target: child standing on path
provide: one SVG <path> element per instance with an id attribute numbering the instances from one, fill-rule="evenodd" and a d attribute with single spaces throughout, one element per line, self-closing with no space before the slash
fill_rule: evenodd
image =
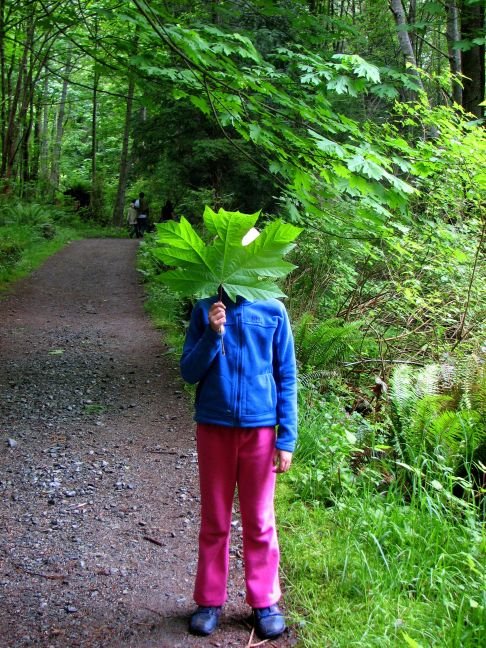
<path id="1" fill-rule="evenodd" d="M 221 302 L 217 297 L 200 300 L 194 307 L 181 358 L 181 376 L 189 383 L 197 383 L 195 411 L 201 499 L 201 521 L 198 564 L 194 593 L 197 609 L 191 617 L 189 627 L 193 634 L 209 635 L 217 628 L 221 609 L 226 599 L 232 505 L 237 485 L 243 528 L 243 546 L 247 603 L 252 607 L 255 629 L 261 639 L 278 637 L 285 629 L 285 620 L 277 604 L 281 595 L 278 572 L 279 552 L 275 523 L 274 496 L 276 473 L 290 469 L 297 433 L 296 367 L 293 338 L 287 313 L 282 303 L 275 299 L 251 302 L 239 297 L 235 304 L 223 294 Z"/>

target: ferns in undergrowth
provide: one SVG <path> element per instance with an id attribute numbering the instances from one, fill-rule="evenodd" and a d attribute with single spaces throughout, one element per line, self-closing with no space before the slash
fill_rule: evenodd
<path id="1" fill-rule="evenodd" d="M 450 359 L 446 362 L 429 364 L 418 369 L 408 365 L 400 365 L 393 372 L 390 383 L 390 394 L 398 414 L 406 413 L 413 404 L 420 398 L 436 394 L 446 394 L 451 397 L 451 409 L 474 409 L 481 413 L 486 414 L 486 359 L 477 354 L 472 354 L 461 358 Z"/>
<path id="2" fill-rule="evenodd" d="M 452 365 L 453 385 L 456 389 L 456 393 L 460 406 L 464 408 L 477 410 L 486 418 L 486 358 L 483 351 L 482 355 L 478 354 L 472 354 L 457 361 Z"/>
<path id="3" fill-rule="evenodd" d="M 0 217 L 0 224 L 5 225 L 31 225 L 45 222 L 48 217 L 46 214 L 46 208 L 40 205 L 31 203 L 27 204 L 19 203 L 2 206 Z"/>
<path id="4" fill-rule="evenodd" d="M 298 323 L 295 329 L 295 341 L 297 357 L 302 366 L 309 367 L 319 370 L 329 371 L 353 357 L 356 347 L 361 339 L 359 331 L 360 322 L 348 323 L 336 318 L 317 321 L 311 314 L 306 313 Z"/>
<path id="5" fill-rule="evenodd" d="M 393 371 L 390 382 L 390 397 L 399 417 L 407 418 L 410 411 L 420 398 L 433 395 L 439 393 L 439 385 L 440 367 L 436 364 L 432 364 L 418 370 L 410 365 L 400 365 Z"/>
<path id="6" fill-rule="evenodd" d="M 396 443 L 403 459 L 412 463 L 427 454 L 443 458 L 444 463 L 456 470 L 483 456 L 486 444 L 485 406 L 486 402 L 486 382 L 485 363 L 479 355 L 474 355 L 438 364 L 431 364 L 419 369 L 406 365 L 399 366 L 393 373 L 390 384 L 390 397 L 394 411 L 396 435 Z"/>
<path id="7" fill-rule="evenodd" d="M 34 236 L 47 239 L 52 239 L 56 234 L 56 229 L 53 218 L 56 213 L 52 206 L 48 207 L 32 203 L 19 203 L 13 204 L 4 204 L 0 206 L 0 227 L 13 227 L 17 228 L 24 227 L 29 228 Z"/>

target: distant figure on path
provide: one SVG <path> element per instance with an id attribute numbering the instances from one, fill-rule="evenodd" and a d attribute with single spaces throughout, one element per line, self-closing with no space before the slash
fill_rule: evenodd
<path id="1" fill-rule="evenodd" d="M 132 200 L 128 208 L 127 212 L 127 216 L 126 220 L 129 231 L 130 238 L 137 237 L 135 238 L 140 238 L 140 234 L 138 224 L 138 213 L 135 204 L 136 200 Z"/>
<path id="2" fill-rule="evenodd" d="M 159 219 L 159 222 L 163 222 L 169 220 L 173 220 L 175 216 L 174 209 L 172 202 L 168 199 L 162 208 Z"/>
<path id="3" fill-rule="evenodd" d="M 145 192 L 140 192 L 139 197 L 135 202 L 135 207 L 137 211 L 138 216 L 137 217 L 139 233 L 142 238 L 144 234 L 148 229 L 149 205 L 144 193 Z"/>

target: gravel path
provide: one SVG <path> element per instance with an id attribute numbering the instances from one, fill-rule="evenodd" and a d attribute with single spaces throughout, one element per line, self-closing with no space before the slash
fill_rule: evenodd
<path id="1" fill-rule="evenodd" d="M 193 608 L 192 587 L 195 570 L 199 504 L 191 402 L 184 391 L 175 361 L 143 311 L 143 292 L 134 269 L 137 241 L 94 239 L 72 243 L 0 301 L 0 646 L 7 648 L 33 646 L 71 648 L 124 647 L 249 646 L 251 637 L 241 572 L 241 526 L 235 513 L 229 598 L 219 630 L 208 639 L 195 638 L 186 633 L 187 617 Z M 291 646 L 297 642 L 290 635 L 264 645 Z"/>

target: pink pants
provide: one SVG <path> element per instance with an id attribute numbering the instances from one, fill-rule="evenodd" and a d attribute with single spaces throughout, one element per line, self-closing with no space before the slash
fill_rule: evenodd
<path id="1" fill-rule="evenodd" d="M 226 601 L 229 560 L 229 548 L 232 508 L 235 489 L 237 484 L 243 530 L 243 546 L 246 587 L 246 602 L 253 607 L 267 607 L 277 602 L 281 595 L 278 573 L 279 561 L 279 551 L 275 523 L 274 505 L 275 475 L 273 463 L 275 444 L 275 429 L 271 427 L 249 428 L 236 428 L 205 424 L 197 424 L 197 439 L 201 500 L 201 525 L 199 537 L 199 558 L 193 598 L 199 606 L 220 606 Z"/>

